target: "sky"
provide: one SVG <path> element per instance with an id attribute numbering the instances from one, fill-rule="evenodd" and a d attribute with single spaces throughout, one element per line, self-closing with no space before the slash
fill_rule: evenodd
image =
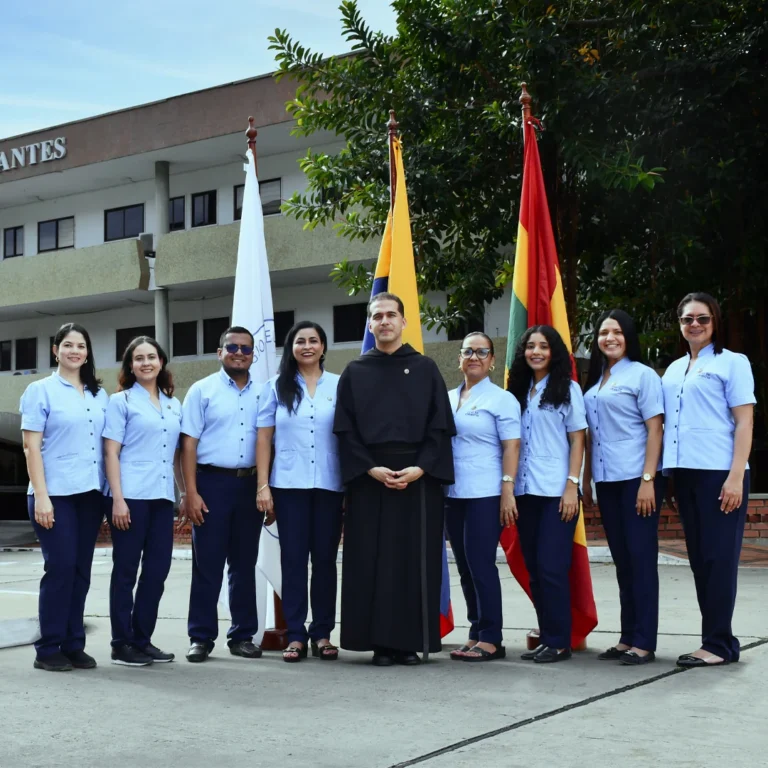
<path id="1" fill-rule="evenodd" d="M 0 137 L 5 138 L 99 114 L 267 73 L 275 69 L 274 52 L 269 50 L 267 37 L 277 28 L 286 29 L 301 45 L 327 55 L 345 52 L 350 47 L 341 34 L 340 0 L 130 0 L 123 2 L 91 0 L 2 0 L 0 59 Z M 386 0 L 358 0 L 358 8 L 371 28 L 390 34 L 395 33 L 395 15 Z"/>

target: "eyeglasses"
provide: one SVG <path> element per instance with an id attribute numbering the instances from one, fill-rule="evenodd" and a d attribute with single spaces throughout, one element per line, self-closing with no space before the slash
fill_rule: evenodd
<path id="1" fill-rule="evenodd" d="M 697 316 L 682 316 L 678 319 L 682 325 L 689 326 L 693 324 L 694 320 L 701 326 L 705 326 L 710 324 L 713 316 L 707 315 L 699 315 Z"/>
<path id="2" fill-rule="evenodd" d="M 231 343 L 224 346 L 225 351 L 229 354 L 234 354 L 241 350 L 243 355 L 247 356 L 253 353 L 254 347 L 250 345 L 240 345 Z"/>
<path id="3" fill-rule="evenodd" d="M 480 348 L 476 349 L 468 347 L 463 347 L 460 351 L 461 357 L 465 359 L 471 359 L 474 353 L 478 360 L 486 360 L 492 351 L 488 348 Z"/>

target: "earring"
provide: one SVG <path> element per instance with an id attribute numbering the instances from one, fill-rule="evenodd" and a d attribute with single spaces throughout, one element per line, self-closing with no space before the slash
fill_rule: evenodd
<path id="1" fill-rule="evenodd" d="M 490 367 L 490 371 L 494 371 L 495 369 L 495 365 L 491 365 Z"/>
<path id="2" fill-rule="evenodd" d="M 56 355 L 55 357 L 55 361 L 58 365 L 59 361 L 59 359 Z"/>

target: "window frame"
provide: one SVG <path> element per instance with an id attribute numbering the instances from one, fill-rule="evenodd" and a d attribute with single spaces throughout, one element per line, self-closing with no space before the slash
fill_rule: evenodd
<path id="1" fill-rule="evenodd" d="M 171 345 L 172 349 L 171 354 L 171 358 L 188 358 L 198 356 L 200 347 L 200 326 L 198 320 L 192 320 L 190 321 L 177 321 L 172 323 L 171 332 Z M 181 354 L 176 350 L 175 333 L 175 328 L 180 325 L 194 325 L 195 329 L 195 351 L 192 353 L 185 353 Z"/>
<path id="2" fill-rule="evenodd" d="M 37 371 L 38 367 L 38 341 L 37 337 L 25 337 L 14 339 L 13 350 L 13 371 Z M 34 364 L 30 366 L 19 366 L 19 342 L 33 342 L 34 358 Z"/>
<path id="3" fill-rule="evenodd" d="M 19 225 L 17 226 L 5 227 L 3 230 L 3 259 L 23 257 L 24 253 L 24 225 Z M 14 246 L 14 253 L 10 254 L 6 253 L 6 241 L 8 232 L 13 232 Z M 21 252 L 18 252 L 19 242 L 21 247 Z"/>
<path id="4" fill-rule="evenodd" d="M 44 253 L 75 248 L 75 215 L 57 218 L 45 220 L 37 222 L 37 246 L 38 253 Z M 40 230 L 43 225 L 52 223 L 56 224 L 56 245 L 52 248 L 41 248 L 40 237 Z M 60 234 L 60 222 L 72 219 L 73 245 L 59 246 Z"/>
<path id="5" fill-rule="evenodd" d="M 180 231 L 184 231 L 186 228 L 186 195 L 181 195 L 169 198 L 169 232 Z M 174 226 L 172 222 L 171 213 L 174 201 L 175 202 L 179 200 L 181 200 L 182 204 L 182 216 L 181 225 Z"/>
<path id="6" fill-rule="evenodd" d="M 361 336 L 358 338 L 341 340 L 337 339 L 337 324 L 336 311 L 350 307 L 358 307 L 358 311 L 361 311 L 361 308 L 365 307 L 365 317 L 367 317 L 367 302 L 351 302 L 337 305 L 333 305 L 332 309 L 333 327 L 333 344 L 359 343 L 362 342 L 365 337 L 366 322 L 362 322 L 360 329 Z"/>
<path id="7" fill-rule="evenodd" d="M 191 194 L 191 219 L 190 224 L 191 228 L 197 228 L 205 226 L 215 226 L 218 222 L 218 214 L 217 210 L 218 206 L 218 189 L 214 189 Z M 213 221 L 209 221 L 197 224 L 195 222 L 195 199 L 212 194 L 213 198 Z"/>
<path id="8" fill-rule="evenodd" d="M 276 348 L 283 348 L 285 339 L 278 339 L 277 330 L 277 323 L 278 315 L 291 315 L 291 321 L 286 330 L 286 335 L 295 322 L 296 311 L 294 309 L 274 311 L 275 340 Z"/>
<path id="9" fill-rule="evenodd" d="M 104 210 L 104 242 L 115 242 L 121 240 L 137 238 L 141 233 L 146 231 L 145 226 L 146 221 L 145 216 L 145 203 L 138 203 Z M 140 231 L 135 235 L 131 234 L 129 235 L 125 234 L 125 212 L 135 208 L 141 208 L 141 224 Z M 122 213 L 122 236 L 116 237 L 108 237 L 108 231 L 107 222 L 109 214 L 115 213 Z"/>
<path id="10" fill-rule="evenodd" d="M 239 184 L 233 186 L 233 221 L 240 221 L 242 218 L 242 206 L 240 206 L 240 214 L 238 217 L 237 194 L 238 189 L 244 189 L 245 184 Z M 277 182 L 280 186 L 278 201 L 282 206 L 282 177 L 269 178 L 259 182 L 260 198 L 261 200 L 261 191 L 264 186 L 268 184 Z M 264 216 L 282 215 L 282 211 L 278 210 L 271 212 L 263 213 Z M 262 212 L 264 203 L 262 198 Z"/>
<path id="11" fill-rule="evenodd" d="M 13 353 L 14 339 L 2 339 L 0 342 L 0 372 L 10 372 L 14 370 L 13 365 Z M 2 363 L 3 349 L 4 345 L 6 347 L 8 363 L 7 367 L 3 367 Z"/>
<path id="12" fill-rule="evenodd" d="M 202 328 L 200 354 L 205 355 L 215 355 L 219 347 L 219 341 L 222 332 L 232 325 L 230 316 L 221 316 L 219 317 L 202 318 Z M 211 351 L 206 351 L 206 324 L 215 321 L 220 321 L 226 319 L 226 323 L 222 329 L 216 337 L 216 347 Z"/>

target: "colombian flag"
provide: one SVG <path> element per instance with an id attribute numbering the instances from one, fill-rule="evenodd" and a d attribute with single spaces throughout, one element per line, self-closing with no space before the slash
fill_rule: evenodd
<path id="1" fill-rule="evenodd" d="M 396 173 L 395 202 L 388 215 L 373 282 L 372 297 L 381 292 L 390 292 L 400 297 L 404 305 L 405 317 L 410 320 L 403 333 L 403 341 L 423 354 L 424 348 L 420 319 L 420 314 L 407 194 L 402 154 L 402 142 L 397 138 L 393 138 L 393 145 Z M 440 610 L 441 638 L 453 630 L 454 624 L 450 598 L 450 586 L 446 550 L 444 544 Z M 374 347 L 375 341 L 366 324 L 362 354 Z"/>
<path id="2" fill-rule="evenodd" d="M 518 235 L 513 277 L 513 291 L 507 343 L 507 374 L 513 359 L 518 340 L 528 327 L 542 324 L 551 325 L 557 330 L 571 352 L 571 341 L 559 265 L 548 207 L 535 130 L 531 120 L 524 120 L 524 166 Z M 592 587 L 583 514 L 580 513 L 574 537 L 570 574 L 572 627 L 571 647 L 579 647 L 586 637 L 597 625 L 597 614 Z M 516 526 L 503 529 L 501 541 L 511 572 L 530 597 L 529 577 L 524 563 Z"/>

